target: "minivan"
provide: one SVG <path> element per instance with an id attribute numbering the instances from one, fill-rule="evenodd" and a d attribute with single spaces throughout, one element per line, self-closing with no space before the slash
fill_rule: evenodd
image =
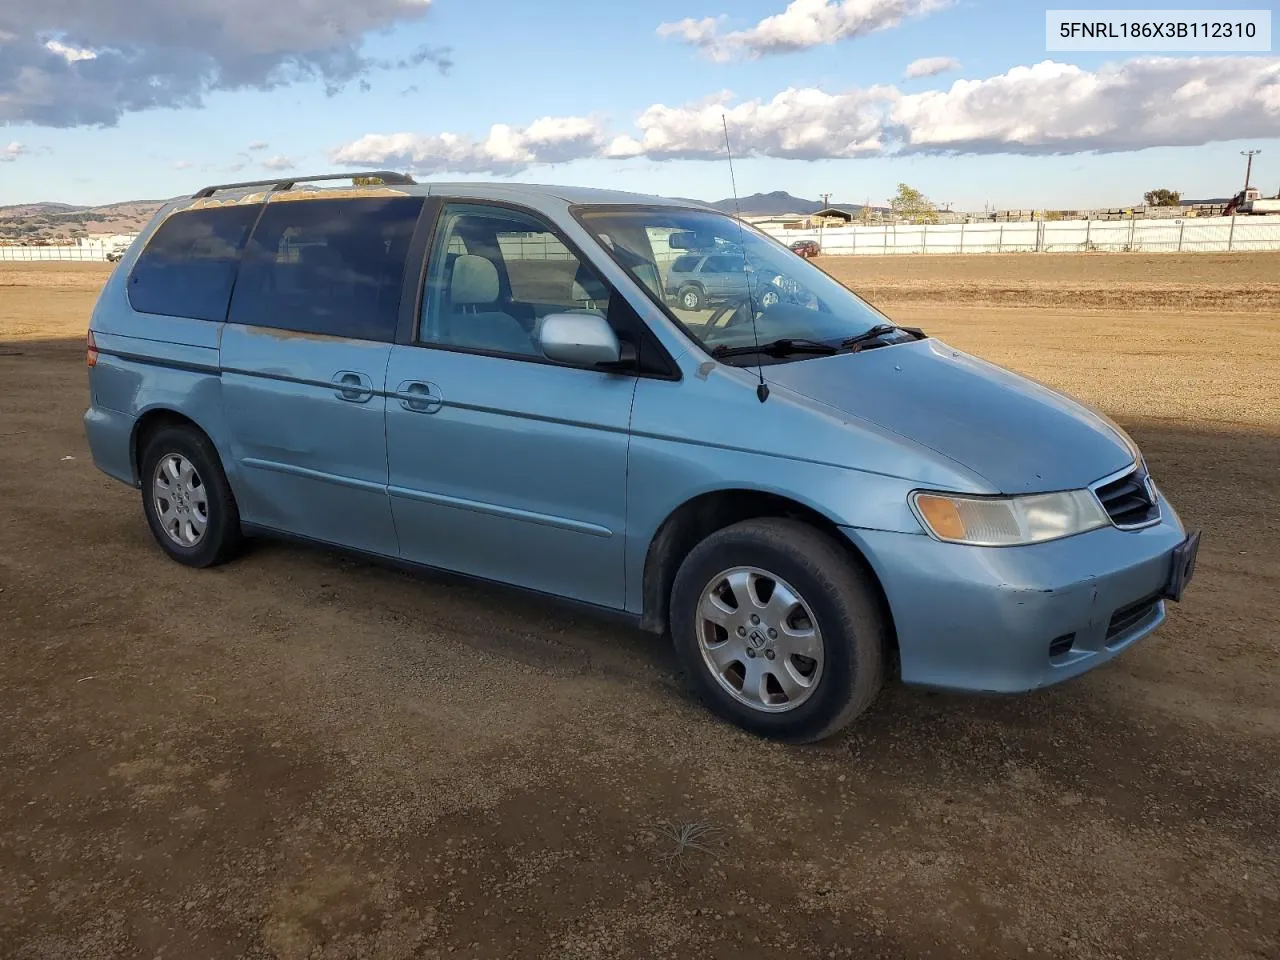
<path id="1" fill-rule="evenodd" d="M 398 563 L 496 582 L 611 612 L 671 641 L 690 686 L 717 713 L 756 734 L 799 743 L 828 737 L 867 710 L 886 680 L 954 691 L 1017 693 L 1056 684 L 1108 661 L 1159 626 L 1193 574 L 1200 533 L 1188 534 L 1131 439 L 1102 413 L 892 320 L 784 245 L 735 218 L 687 201 L 558 186 L 415 182 L 407 175 L 373 171 L 335 188 L 351 174 L 212 186 L 163 207 L 112 272 L 92 313 L 87 342 L 91 403 L 84 422 L 96 466 L 137 489 L 154 539 L 173 560 L 197 568 L 229 560 L 249 535 L 292 537 Z M 780 278 L 767 305 L 744 283 L 735 304 L 689 309 L 664 297 L 670 264 L 694 251 L 733 249 L 745 273 Z"/>

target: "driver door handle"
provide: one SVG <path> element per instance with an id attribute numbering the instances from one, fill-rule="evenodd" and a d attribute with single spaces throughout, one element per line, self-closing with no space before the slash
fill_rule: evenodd
<path id="1" fill-rule="evenodd" d="M 432 414 L 438 412 L 443 405 L 443 400 L 438 386 L 429 382 L 408 380 L 401 382 L 397 388 L 395 396 L 405 410 L 416 413 Z"/>

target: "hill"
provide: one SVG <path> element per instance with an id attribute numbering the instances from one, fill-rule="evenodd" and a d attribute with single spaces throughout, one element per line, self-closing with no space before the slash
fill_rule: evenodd
<path id="1" fill-rule="evenodd" d="M 776 191 L 769 193 L 758 193 L 739 199 L 738 206 L 743 216 L 770 216 L 790 214 L 813 214 L 824 208 L 824 204 L 817 200 L 808 200 L 796 197 L 785 191 Z M 726 213 L 733 213 L 735 206 L 733 197 L 709 203 L 709 206 Z M 856 215 L 863 209 L 863 205 L 832 203 L 832 207 L 852 213 Z"/>
<path id="2" fill-rule="evenodd" d="M 26 241 L 84 237 L 91 234 L 133 234 L 142 229 L 164 201 L 129 201 L 89 207 L 55 202 L 40 202 L 0 207 L 0 241 Z M 742 198 L 738 205 L 744 216 L 771 216 L 789 214 L 812 214 L 823 208 L 821 201 L 798 198 L 784 191 L 776 191 L 769 193 L 758 193 Z M 736 203 L 731 197 L 705 204 L 722 212 L 733 213 Z M 832 204 L 836 208 L 858 214 L 862 209 L 862 205 Z"/>
<path id="3" fill-rule="evenodd" d="M 159 201 L 127 201 L 91 207 L 87 207 L 53 202 L 41 202 L 0 207 L 0 240 L 19 240 L 26 241 L 83 237 L 93 234 L 130 234 L 139 232 L 163 203 Z"/>

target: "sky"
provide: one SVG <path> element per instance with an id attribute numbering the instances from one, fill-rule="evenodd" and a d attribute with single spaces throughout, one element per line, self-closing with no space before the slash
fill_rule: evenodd
<path id="1" fill-rule="evenodd" d="M 0 0 L 0 205 L 49 200 L 80 204 L 172 197 L 211 183 L 297 174 L 391 167 L 425 179 L 487 179 L 585 185 L 713 200 L 731 195 L 722 123 L 728 122 L 739 194 L 783 190 L 810 200 L 828 192 L 833 202 L 884 204 L 902 181 L 951 209 L 1106 207 L 1138 203 L 1144 190 L 1167 186 L 1189 199 L 1230 196 L 1243 185 L 1245 149 L 1260 149 L 1252 181 L 1270 195 L 1280 192 L 1280 58 L 1272 53 L 1047 52 L 1045 9 L 1109 7 L 1165 9 L 1178 1 L 1110 0 L 650 0 L 642 4 L 592 0 L 111 0 Z M 1272 0 L 1197 0 L 1194 9 L 1272 8 Z"/>

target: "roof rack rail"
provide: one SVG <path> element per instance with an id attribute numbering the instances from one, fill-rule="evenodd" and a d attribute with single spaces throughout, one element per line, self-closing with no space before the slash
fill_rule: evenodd
<path id="1" fill-rule="evenodd" d="M 383 184 L 400 185 L 412 185 L 417 182 L 408 175 L 390 171 L 367 171 L 361 172 L 280 178 L 211 185 L 205 187 L 193 194 L 192 199 L 202 199 L 212 197 L 216 192 L 244 188 L 262 186 L 270 187 L 275 191 L 291 189 L 296 183 L 323 181 L 344 180 L 356 178 L 375 178 L 381 180 Z"/>

